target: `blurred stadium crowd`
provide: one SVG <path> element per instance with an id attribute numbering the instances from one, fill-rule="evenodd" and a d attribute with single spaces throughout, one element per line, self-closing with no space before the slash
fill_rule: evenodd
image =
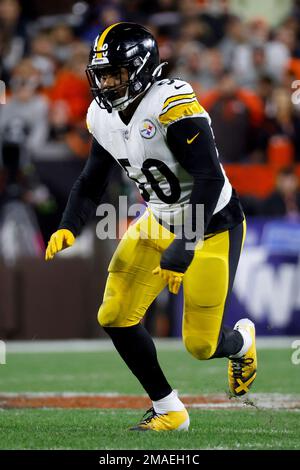
<path id="1" fill-rule="evenodd" d="M 247 214 L 297 217 L 300 211 L 300 195 L 298 184 L 300 157 L 300 105 L 292 96 L 297 90 L 292 88 L 293 81 L 300 80 L 300 1 L 291 2 L 290 12 L 275 26 L 259 15 L 250 21 L 234 14 L 230 7 L 230 1 L 180 0 L 142 0 L 74 1 L 0 0 L 0 79 L 6 84 L 6 104 L 1 105 L 0 114 L 0 207 L 17 198 L 31 206 L 38 218 L 45 242 L 56 227 L 72 183 L 88 155 L 90 140 L 85 124 L 85 116 L 91 97 L 85 73 L 91 42 L 98 33 L 107 26 L 118 21 L 131 21 L 143 24 L 150 29 L 158 40 L 162 61 L 167 61 L 166 75 L 188 80 L 193 86 L 200 102 L 210 113 L 221 159 L 241 196 Z M 132 194 L 132 186 L 128 187 L 119 174 L 109 190 L 117 193 L 122 183 L 122 190 Z M 70 184 L 63 184 L 70 167 L 76 161 L 70 176 Z M 61 180 L 60 194 L 55 185 L 55 180 Z"/>

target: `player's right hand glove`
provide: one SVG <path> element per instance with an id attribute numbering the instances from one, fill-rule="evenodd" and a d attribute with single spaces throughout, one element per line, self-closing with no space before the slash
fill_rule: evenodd
<path id="1" fill-rule="evenodd" d="M 152 271 L 152 274 L 157 275 L 162 278 L 162 279 L 168 283 L 168 287 L 170 292 L 177 295 L 179 291 L 181 284 L 182 283 L 184 274 L 179 272 L 171 271 L 172 270 L 163 269 L 159 266 Z"/>
<path id="2" fill-rule="evenodd" d="M 53 259 L 54 255 L 60 251 L 68 247 L 72 246 L 75 240 L 75 238 L 73 234 L 70 230 L 66 229 L 60 229 L 53 233 L 52 235 L 48 243 L 48 244 L 45 255 L 45 260 L 49 260 Z"/>

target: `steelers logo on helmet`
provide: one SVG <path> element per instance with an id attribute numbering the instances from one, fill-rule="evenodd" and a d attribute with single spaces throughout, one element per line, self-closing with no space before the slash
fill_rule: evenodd
<path id="1" fill-rule="evenodd" d="M 156 132 L 156 128 L 154 124 L 148 119 L 142 122 L 140 126 L 140 133 L 143 138 L 149 139 L 153 138 Z"/>

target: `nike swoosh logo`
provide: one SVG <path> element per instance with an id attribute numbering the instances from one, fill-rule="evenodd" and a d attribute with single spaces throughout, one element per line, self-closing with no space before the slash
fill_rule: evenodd
<path id="1" fill-rule="evenodd" d="M 184 84 L 180 86 L 174 86 L 175 89 L 179 89 L 185 86 L 185 84 Z"/>
<path id="2" fill-rule="evenodd" d="M 187 139 L 187 143 L 190 144 L 195 140 L 200 133 L 199 131 L 195 136 L 190 139 Z"/>

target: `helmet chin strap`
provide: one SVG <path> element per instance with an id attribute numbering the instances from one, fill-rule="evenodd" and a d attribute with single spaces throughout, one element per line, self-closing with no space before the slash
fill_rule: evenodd
<path id="1" fill-rule="evenodd" d="M 128 87 L 127 87 L 125 95 L 121 98 L 113 102 L 113 109 L 117 110 L 118 111 L 122 111 L 126 109 L 129 105 L 130 104 L 136 100 L 141 94 L 145 92 L 147 88 L 141 93 L 129 99 L 128 98 Z M 116 103 L 119 102 L 121 103 Z"/>
<path id="2" fill-rule="evenodd" d="M 128 105 L 130 100 L 128 98 L 128 94 L 129 88 L 127 85 L 126 91 L 124 96 L 113 101 L 112 104 L 113 109 L 120 111 L 124 110 Z"/>
<path id="3" fill-rule="evenodd" d="M 109 104 L 111 104 L 112 108 L 118 111 L 122 111 L 126 109 L 128 105 L 135 101 L 141 94 L 146 92 L 150 87 L 152 85 L 152 81 L 150 81 L 147 85 L 142 92 L 133 97 L 129 99 L 128 98 L 129 87 L 126 88 L 126 92 L 124 96 L 118 99 Z M 154 69 L 154 70 L 152 74 L 153 79 L 154 79 L 158 78 L 161 74 L 162 70 L 163 67 L 168 64 L 168 62 L 164 62 L 160 64 Z M 145 58 L 141 66 L 136 73 L 136 75 L 140 72 L 142 68 L 145 64 L 149 56 L 145 56 Z M 134 77 L 129 77 L 132 78 Z"/>

